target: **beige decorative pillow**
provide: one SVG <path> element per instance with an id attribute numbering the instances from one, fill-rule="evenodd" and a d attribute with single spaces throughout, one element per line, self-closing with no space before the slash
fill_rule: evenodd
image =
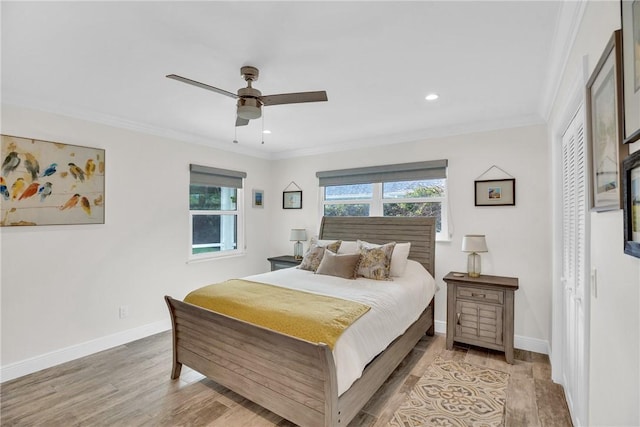
<path id="1" fill-rule="evenodd" d="M 309 249 L 305 255 L 301 263 L 297 268 L 310 271 L 316 271 L 323 257 L 326 248 L 315 245 L 311 245 Z"/>
<path id="2" fill-rule="evenodd" d="M 357 272 L 358 276 L 362 276 L 366 278 L 377 280 L 388 280 L 390 276 L 390 266 L 393 251 L 396 243 L 392 242 L 382 245 L 375 245 L 362 241 L 358 241 L 359 248 L 361 257 Z"/>
<path id="3" fill-rule="evenodd" d="M 360 260 L 360 254 L 343 254 L 339 255 L 329 251 L 325 251 L 324 255 L 316 272 L 318 274 L 329 275 L 349 279 L 355 279 L 357 267 Z"/>

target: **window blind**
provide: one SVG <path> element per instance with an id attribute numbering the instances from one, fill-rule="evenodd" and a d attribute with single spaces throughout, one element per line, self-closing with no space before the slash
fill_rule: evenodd
<path id="1" fill-rule="evenodd" d="M 203 185 L 221 187 L 242 188 L 243 184 L 243 179 L 247 176 L 246 172 L 235 171 L 230 170 L 190 164 L 190 183 L 193 185 Z"/>
<path id="2" fill-rule="evenodd" d="M 319 179 L 319 186 L 362 184 L 369 183 L 403 181 L 446 178 L 446 170 L 448 163 L 447 159 L 438 160 L 366 167 L 317 172 L 316 175 Z"/>

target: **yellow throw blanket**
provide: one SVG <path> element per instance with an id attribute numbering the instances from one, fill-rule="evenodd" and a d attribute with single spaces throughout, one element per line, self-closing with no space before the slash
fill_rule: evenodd
<path id="1" fill-rule="evenodd" d="M 239 279 L 233 279 L 221 283 L 203 287 L 188 294 L 184 301 L 219 313 L 311 342 L 327 344 L 331 349 L 344 330 L 369 310 L 369 306 L 351 301 Z"/>

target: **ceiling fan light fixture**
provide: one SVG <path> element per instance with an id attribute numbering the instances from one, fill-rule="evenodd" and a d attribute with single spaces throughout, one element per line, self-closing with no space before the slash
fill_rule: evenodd
<path id="1" fill-rule="evenodd" d="M 242 99 L 242 98 L 238 100 L 237 111 L 237 116 L 244 119 L 249 120 L 255 119 L 261 116 L 261 108 L 259 101 L 256 99 Z"/>

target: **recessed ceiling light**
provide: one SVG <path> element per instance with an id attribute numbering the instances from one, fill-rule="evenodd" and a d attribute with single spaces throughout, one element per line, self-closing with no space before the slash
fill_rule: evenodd
<path id="1" fill-rule="evenodd" d="M 269 130 L 263 130 L 263 134 L 271 134 L 271 131 Z"/>
<path id="2" fill-rule="evenodd" d="M 429 101 L 433 101 L 439 98 L 439 95 L 435 94 L 436 93 L 431 93 L 426 96 L 425 99 Z"/>

